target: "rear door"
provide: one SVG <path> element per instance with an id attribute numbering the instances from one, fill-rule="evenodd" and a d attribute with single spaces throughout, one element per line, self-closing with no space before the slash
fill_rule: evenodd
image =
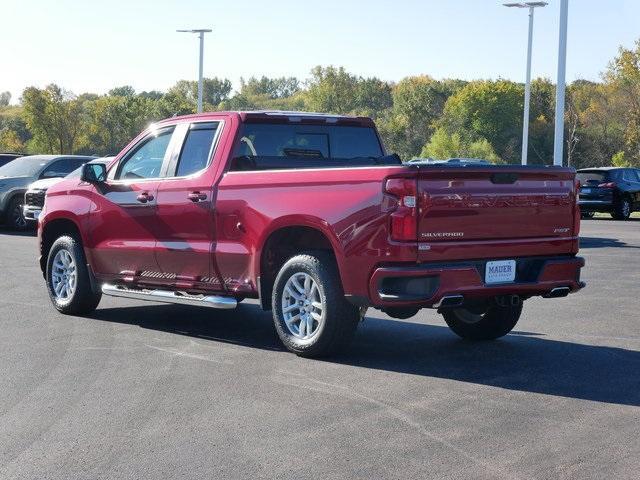
<path id="1" fill-rule="evenodd" d="M 215 166 L 213 162 L 216 149 L 223 127 L 223 120 L 179 124 L 175 134 L 181 139 L 169 163 L 166 177 L 160 184 L 157 201 L 158 229 L 157 259 L 160 270 L 166 278 L 173 280 L 176 286 L 183 288 L 204 288 L 208 290 L 223 288 L 215 271 L 213 263 L 213 254 L 215 241 L 214 204 L 214 184 Z"/>
<path id="2" fill-rule="evenodd" d="M 174 126 L 151 130 L 130 148 L 110 170 L 108 179 L 105 183 L 96 185 L 93 189 L 89 232 L 94 247 L 91 252 L 96 273 L 111 276 L 120 276 L 126 279 L 149 278 L 156 278 L 159 270 L 155 255 L 157 231 L 157 198 L 160 181 L 170 157 Z"/>
<path id="3" fill-rule="evenodd" d="M 418 234 L 421 254 L 426 258 L 432 246 L 449 243 L 459 245 L 493 241 L 571 237 L 574 226 L 575 190 L 573 171 L 568 169 L 488 167 L 421 167 L 418 184 L 419 205 Z"/>

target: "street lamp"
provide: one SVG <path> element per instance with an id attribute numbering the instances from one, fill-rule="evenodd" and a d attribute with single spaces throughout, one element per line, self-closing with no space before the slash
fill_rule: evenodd
<path id="1" fill-rule="evenodd" d="M 201 114 L 203 107 L 203 59 L 204 37 L 204 33 L 208 33 L 212 31 L 211 29 L 191 29 L 181 30 L 177 30 L 177 32 L 184 33 L 199 33 L 199 66 L 198 89 L 197 112 Z"/>
<path id="2" fill-rule="evenodd" d="M 527 1 L 529 2 L 506 3 L 502 4 L 507 7 L 524 8 L 528 8 L 529 10 L 528 48 L 527 53 L 527 59 L 524 106 L 523 125 L 522 154 L 521 165 L 527 165 L 528 147 L 528 136 L 531 87 L 530 89 L 531 73 L 532 41 L 533 35 L 533 28 L 534 12 L 535 8 L 547 6 L 547 2 L 541 1 Z"/>
<path id="3" fill-rule="evenodd" d="M 554 141 L 554 165 L 558 166 L 562 166 L 563 162 L 564 123 L 565 91 L 566 63 L 567 37 L 568 9 L 568 0 L 561 0 L 560 9 L 559 41 L 558 52 L 558 62 L 556 92 L 555 126 Z"/>

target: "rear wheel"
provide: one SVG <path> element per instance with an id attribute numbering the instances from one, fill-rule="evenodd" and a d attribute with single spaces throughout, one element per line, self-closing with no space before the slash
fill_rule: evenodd
<path id="1" fill-rule="evenodd" d="M 450 309 L 443 310 L 442 314 L 447 324 L 453 332 L 465 339 L 478 340 L 492 340 L 503 336 L 507 334 L 514 328 L 520 317 L 522 310 L 522 303 L 516 306 L 510 305 L 501 306 L 497 304 L 493 304 L 486 306 L 462 308 Z"/>
<path id="2" fill-rule="evenodd" d="M 628 198 L 623 198 L 615 204 L 613 213 L 612 214 L 613 218 L 619 220 L 627 220 L 631 213 L 631 203 Z"/>
<path id="3" fill-rule="evenodd" d="M 11 228 L 15 230 L 25 230 L 28 225 L 27 221 L 24 216 L 23 211 L 23 201 L 21 196 L 16 196 L 10 201 L 7 211 L 7 225 Z"/>
<path id="4" fill-rule="evenodd" d="M 287 349 L 298 355 L 306 357 L 319 357 L 335 353 L 349 343 L 354 334 L 361 317 L 360 309 L 345 299 L 336 265 L 333 257 L 323 252 L 314 252 L 297 255 L 289 259 L 281 268 L 275 280 L 272 298 L 272 308 L 274 323 L 278 336 Z"/>
<path id="5" fill-rule="evenodd" d="M 76 239 L 70 236 L 61 236 L 53 244 L 48 255 L 46 274 L 47 287 L 50 298 L 55 308 L 63 314 L 84 314 L 95 310 L 101 298 L 101 292 L 93 292 L 91 281 L 82 246 Z"/>

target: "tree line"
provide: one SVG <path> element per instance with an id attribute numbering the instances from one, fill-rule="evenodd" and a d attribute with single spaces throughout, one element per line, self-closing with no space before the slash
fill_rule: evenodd
<path id="1" fill-rule="evenodd" d="M 388 152 L 396 152 L 405 160 L 417 157 L 443 158 L 456 157 L 485 158 L 497 163 L 520 163 L 524 85 L 503 79 L 470 81 L 452 79 L 438 80 L 426 75 L 405 78 L 396 83 L 353 75 L 342 67 L 316 66 L 305 81 L 292 77 L 241 79 L 239 91 L 234 91 L 230 79 L 208 78 L 204 80 L 204 107 L 206 111 L 268 109 L 314 111 L 369 116 L 375 119 Z M 163 118 L 196 112 L 197 82 L 181 80 L 165 92 L 155 91 L 137 92 L 129 86 L 114 88 L 104 95 L 85 93 L 78 95 L 52 84 L 43 89 L 29 87 L 24 90 L 18 104 L 11 105 L 9 92 L 0 93 L 0 151 L 20 151 L 34 153 L 114 154 L 150 123 Z M 598 82 L 578 79 L 567 86 L 565 121 L 565 164 L 577 167 L 613 165 L 640 165 L 640 40 L 630 49 L 621 48 Z M 528 156 L 531 164 L 552 164 L 553 156 L 555 85 L 547 79 L 536 79 L 532 83 L 529 149 Z"/>

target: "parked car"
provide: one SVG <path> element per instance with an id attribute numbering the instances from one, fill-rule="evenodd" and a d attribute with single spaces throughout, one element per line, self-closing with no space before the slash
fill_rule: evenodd
<path id="1" fill-rule="evenodd" d="M 23 229 L 27 227 L 27 222 L 23 215 L 23 205 L 24 193 L 30 184 L 39 179 L 64 177 L 83 164 L 96 157 L 65 155 L 32 155 L 18 158 L 0 168 L 0 218 L 10 227 L 16 229 Z"/>
<path id="2" fill-rule="evenodd" d="M 264 309 L 272 309 L 275 330 L 286 347 L 297 354 L 310 357 L 325 355 L 347 345 L 368 306 L 378 308 L 397 318 L 408 318 L 423 308 L 437 308 L 453 331 L 468 339 L 493 339 L 509 333 L 520 317 L 524 300 L 535 296 L 560 297 L 583 288 L 579 275 L 584 262 L 578 255 L 579 214 L 574 170 L 560 167 L 403 165 L 397 156 L 386 154 L 373 122 L 369 118 L 286 112 L 217 112 L 168 119 L 150 127 L 128 145 L 110 165 L 86 164 L 79 179 L 66 179 L 49 188 L 39 222 L 40 265 L 54 308 L 65 314 L 83 314 L 96 308 L 102 295 L 230 309 L 246 298 L 257 298 Z"/>
<path id="3" fill-rule="evenodd" d="M 484 159 L 464 158 L 452 158 L 444 160 L 439 160 L 428 158 L 416 158 L 408 161 L 408 163 L 415 164 L 443 164 L 466 165 L 493 165 L 490 161 Z"/>
<path id="4" fill-rule="evenodd" d="M 632 212 L 640 210 L 640 170 L 633 168 L 609 167 L 601 167 L 599 168 L 585 168 L 577 171 L 577 179 L 580 183 L 579 204 L 583 217 L 590 218 L 596 212 L 610 213 L 614 219 L 627 220 Z"/>
<path id="5" fill-rule="evenodd" d="M 41 211 L 44 204 L 46 192 L 49 187 L 59 182 L 64 178 L 81 178 L 81 166 L 65 177 L 44 178 L 33 182 L 28 188 L 24 195 L 23 210 L 23 216 L 27 222 L 34 222 L 38 220 Z M 114 157 L 112 156 L 97 159 L 90 161 L 93 162 L 108 164 Z"/>
<path id="6" fill-rule="evenodd" d="M 3 152 L 5 153 L 0 153 L 0 167 L 1 167 L 14 160 L 25 155 L 17 153 Z"/>

